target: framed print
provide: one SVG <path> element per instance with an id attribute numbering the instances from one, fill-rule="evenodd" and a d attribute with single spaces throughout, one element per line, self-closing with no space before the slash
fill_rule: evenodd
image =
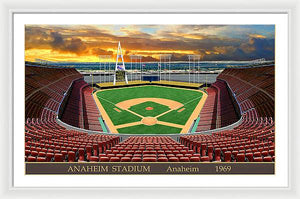
<path id="1" fill-rule="evenodd" d="M 126 178 L 134 178 L 138 175 L 146 176 L 155 175 L 159 178 L 165 179 L 164 175 L 171 175 L 179 179 L 194 179 L 199 175 L 208 179 L 213 175 L 221 175 L 233 177 L 242 175 L 246 178 L 253 175 L 267 180 L 261 180 L 262 184 L 255 182 L 255 186 L 265 186 L 266 182 L 283 184 L 287 183 L 287 178 L 279 170 L 287 167 L 286 155 L 275 155 L 277 145 L 281 149 L 278 154 L 283 153 L 287 147 L 275 139 L 284 140 L 283 134 L 276 135 L 276 129 L 285 129 L 287 120 L 285 116 L 288 110 L 281 104 L 287 104 L 287 95 L 281 95 L 287 90 L 274 85 L 286 85 L 286 65 L 287 14 L 240 14 L 238 20 L 231 14 L 95 14 L 73 14 L 71 18 L 58 15 L 15 14 L 14 19 L 15 48 L 21 46 L 25 67 L 14 70 L 15 111 L 26 110 L 15 115 L 15 129 L 21 128 L 18 121 L 25 116 L 25 135 L 22 143 L 16 145 L 14 158 L 16 162 L 24 161 L 25 171 L 16 168 L 15 173 L 25 173 L 26 184 L 33 176 L 42 175 L 45 179 L 50 175 L 64 178 L 66 174 L 83 178 L 93 178 L 100 175 L 103 180 L 112 176 Z M 280 58 L 275 57 L 276 47 L 282 41 L 286 42 L 278 49 L 283 51 Z M 24 159 L 18 158 L 22 153 L 15 153 L 23 144 Z M 251 181 L 237 182 L 235 186 L 251 185 Z M 14 53 L 15 68 L 22 59 Z M 96 24 L 92 19 L 99 19 L 102 23 Z M 21 104 L 18 99 L 26 99 Z M 25 90 L 21 91 L 25 81 Z M 282 113 L 276 117 L 276 111 Z M 276 98 L 277 92 L 282 94 Z M 16 142 L 21 139 L 14 137 Z M 39 181 L 40 186 L 44 183 Z"/>
<path id="2" fill-rule="evenodd" d="M 16 190 L 46 188 L 58 189 L 123 188 L 195 188 L 208 189 L 224 188 L 237 189 L 290 189 L 290 146 L 290 73 L 290 10 L 267 12 L 216 12 L 182 11 L 175 12 L 155 11 L 151 12 L 135 11 L 48 11 L 10 10 L 11 82 L 11 122 L 10 147 L 11 153 L 10 170 L 11 188 Z"/>

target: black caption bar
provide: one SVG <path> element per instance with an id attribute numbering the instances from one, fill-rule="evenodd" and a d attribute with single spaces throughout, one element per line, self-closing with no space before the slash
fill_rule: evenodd
<path id="1" fill-rule="evenodd" d="M 65 174 L 63 175 L 76 174 L 138 174 L 136 175 L 143 174 L 274 174 L 274 163 L 35 163 L 31 162 L 26 164 L 26 174 Z"/>

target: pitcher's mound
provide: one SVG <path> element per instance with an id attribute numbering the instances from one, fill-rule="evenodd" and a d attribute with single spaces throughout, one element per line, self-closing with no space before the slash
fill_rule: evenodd
<path id="1" fill-rule="evenodd" d="M 153 107 L 147 107 L 144 109 L 149 110 L 153 110 Z"/>
<path id="2" fill-rule="evenodd" d="M 146 117 L 144 118 L 143 118 L 141 122 L 145 125 L 150 126 L 155 125 L 157 123 L 157 119 L 153 117 Z"/>

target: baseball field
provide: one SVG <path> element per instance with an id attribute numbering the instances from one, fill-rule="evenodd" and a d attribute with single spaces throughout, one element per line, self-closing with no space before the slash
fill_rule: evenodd
<path id="1" fill-rule="evenodd" d="M 93 95 L 102 117 L 107 126 L 112 133 L 129 134 L 170 134 L 187 133 L 194 121 L 198 116 L 204 103 L 206 98 L 206 94 L 199 90 L 186 89 L 152 85 L 148 85 L 142 86 L 120 88 L 116 88 L 97 91 Z"/>

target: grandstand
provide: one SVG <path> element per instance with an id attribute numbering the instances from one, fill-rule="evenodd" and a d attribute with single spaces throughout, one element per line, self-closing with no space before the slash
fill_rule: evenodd
<path id="1" fill-rule="evenodd" d="M 228 68 L 219 74 L 215 83 L 206 89 L 207 98 L 199 116 L 199 122 L 194 133 L 171 135 L 127 135 L 104 133 L 103 124 L 101 126 L 101 119 L 102 113 L 98 110 L 97 105 L 92 95 L 93 91 L 90 85 L 84 81 L 83 76 L 73 68 L 64 68 L 45 66 L 33 66 L 26 63 L 25 72 L 25 161 L 30 162 L 221 162 L 270 162 L 275 161 L 275 138 L 274 113 L 275 109 L 274 72 L 274 66 L 269 66 L 242 68 Z"/>

